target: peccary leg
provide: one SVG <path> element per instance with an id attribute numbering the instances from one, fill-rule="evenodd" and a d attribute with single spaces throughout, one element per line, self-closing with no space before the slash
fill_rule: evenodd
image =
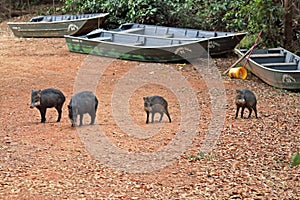
<path id="1" fill-rule="evenodd" d="M 250 108 L 248 108 L 249 112 L 248 118 L 250 118 L 252 111 L 252 109 Z"/>
<path id="2" fill-rule="evenodd" d="M 149 111 L 147 111 L 146 114 L 147 114 L 146 123 L 147 125 L 149 122 Z"/>
<path id="3" fill-rule="evenodd" d="M 95 121 L 96 114 L 95 113 L 91 113 L 90 116 L 91 116 L 91 120 L 90 125 L 93 125 Z"/>
<path id="4" fill-rule="evenodd" d="M 169 114 L 167 109 L 166 112 L 165 112 L 168 118 L 170 123 L 171 123 L 171 119 Z"/>
<path id="5" fill-rule="evenodd" d="M 243 114 L 244 114 L 245 107 L 242 107 L 241 114 L 241 118 L 243 118 Z"/>
<path id="6" fill-rule="evenodd" d="M 79 126 L 82 126 L 83 124 L 83 114 L 80 114 L 80 122 Z"/>
<path id="7" fill-rule="evenodd" d="M 60 122 L 61 117 L 62 113 L 62 109 L 61 106 L 56 106 L 58 107 L 55 107 L 58 113 L 57 123 L 58 122 Z"/>
<path id="8" fill-rule="evenodd" d="M 239 111 L 240 107 L 238 106 L 237 106 L 235 118 L 235 120 L 238 116 Z"/>
<path id="9" fill-rule="evenodd" d="M 93 113 L 93 118 L 91 122 L 94 122 L 91 124 L 94 124 L 95 119 L 97 111 L 98 103 L 98 101 L 96 97 L 95 98 L 95 103 L 96 101 L 95 105 L 95 109 Z"/>
<path id="10" fill-rule="evenodd" d="M 152 123 L 154 123 L 154 119 L 155 113 L 153 111 L 152 116 L 151 124 Z"/>
<path id="11" fill-rule="evenodd" d="M 45 117 L 46 115 L 46 108 L 39 108 L 41 117 L 41 123 L 45 123 L 46 119 Z"/>
<path id="12" fill-rule="evenodd" d="M 256 118 L 258 118 L 257 114 L 257 110 L 255 105 L 253 108 Z"/>
<path id="13" fill-rule="evenodd" d="M 165 113 L 162 112 L 161 111 L 160 116 L 159 122 L 161 122 L 163 117 L 163 114 Z"/>

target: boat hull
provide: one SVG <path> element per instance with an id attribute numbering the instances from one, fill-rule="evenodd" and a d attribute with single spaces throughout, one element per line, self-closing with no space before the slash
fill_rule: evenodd
<path id="1" fill-rule="evenodd" d="M 82 35 L 87 33 L 101 26 L 108 16 L 108 13 L 102 13 L 89 17 L 80 19 L 68 20 L 56 21 L 48 22 L 44 21 L 38 22 L 8 22 L 8 24 L 13 33 L 17 37 L 36 37 L 40 38 L 53 37 L 64 37 L 64 35 Z"/>
<path id="2" fill-rule="evenodd" d="M 242 34 L 237 34 L 237 35 L 222 37 L 211 38 L 207 39 L 209 41 L 205 43 L 203 42 L 202 46 L 208 51 L 209 55 L 214 56 L 218 56 L 223 55 L 228 53 L 232 53 L 234 49 L 244 37 L 246 35 Z M 205 46 L 206 45 L 208 46 Z"/>
<path id="3" fill-rule="evenodd" d="M 89 54 L 108 57 L 128 60 L 150 62 L 176 62 L 186 60 L 193 59 L 201 57 L 207 58 L 207 54 L 206 52 L 197 41 L 192 41 L 186 44 L 178 45 L 174 46 L 156 47 L 141 47 L 129 45 L 117 44 L 103 41 L 99 41 L 101 42 L 70 36 L 65 36 L 66 41 L 69 51 L 79 53 Z"/>
<path id="4" fill-rule="evenodd" d="M 218 55 L 230 52 L 234 49 L 236 43 L 232 42 L 233 40 L 239 41 L 244 35 L 242 34 L 231 36 L 230 40 L 231 42 L 228 41 L 228 37 L 223 37 L 223 36 L 211 38 L 172 38 L 154 35 L 133 34 L 126 32 L 107 31 L 105 30 L 97 29 L 86 35 L 80 36 L 65 36 L 66 42 L 69 50 L 73 52 L 91 54 L 116 58 L 139 61 L 158 62 L 174 62 L 198 58 L 207 58 L 212 55 Z"/>
<path id="5" fill-rule="evenodd" d="M 231 32 L 208 31 L 193 29 L 183 28 L 171 27 L 152 25 L 131 23 L 127 23 L 119 26 L 119 28 L 114 30 L 115 31 L 123 32 L 140 35 L 162 37 L 182 39 L 196 39 L 202 42 L 202 46 L 208 51 L 211 56 L 216 56 L 232 52 L 234 49 L 246 35 L 246 32 L 237 33 Z M 204 41 L 207 40 L 207 42 Z"/>
<path id="6" fill-rule="evenodd" d="M 263 50 L 258 50 L 254 51 L 246 65 L 246 68 L 263 81 L 268 84 L 274 87 L 283 89 L 296 90 L 300 90 L 300 57 L 282 48 L 275 48 L 271 49 Z M 235 52 L 241 57 L 245 54 L 246 50 L 236 49 L 235 48 Z M 246 62 L 246 58 L 244 58 L 244 62 Z M 266 56 L 264 58 L 264 52 Z"/>

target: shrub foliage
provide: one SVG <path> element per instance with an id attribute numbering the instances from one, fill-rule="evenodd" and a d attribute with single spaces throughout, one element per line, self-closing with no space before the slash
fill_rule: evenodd
<path id="1" fill-rule="evenodd" d="M 153 24 L 181 27 L 186 27 L 199 29 L 225 31 L 247 31 L 252 35 L 244 45 L 248 46 L 252 45 L 257 34 L 263 30 L 262 45 L 266 47 L 272 47 L 282 45 L 284 41 L 283 32 L 284 8 L 281 0 L 237 0 L 233 1 L 227 0 L 222 1 L 216 0 L 153 0 L 65 0 L 65 10 L 72 12 L 110 12 L 110 17 L 108 20 L 109 28 L 113 28 L 125 22 L 131 22 Z"/>

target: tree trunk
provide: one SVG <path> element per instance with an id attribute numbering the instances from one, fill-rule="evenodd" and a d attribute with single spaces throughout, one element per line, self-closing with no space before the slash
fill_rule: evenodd
<path id="1" fill-rule="evenodd" d="M 27 4 L 29 12 L 30 14 L 31 12 L 30 0 L 27 0 Z"/>
<path id="2" fill-rule="evenodd" d="M 53 13 L 56 14 L 55 4 L 55 0 L 53 0 Z"/>
<path id="3" fill-rule="evenodd" d="M 286 48 L 293 51 L 293 28 L 292 24 L 293 14 L 293 10 L 292 3 L 293 5 L 293 0 L 284 0 L 284 44 L 285 48 Z"/>

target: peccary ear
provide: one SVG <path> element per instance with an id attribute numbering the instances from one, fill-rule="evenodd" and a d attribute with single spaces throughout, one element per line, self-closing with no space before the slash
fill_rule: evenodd
<path id="1" fill-rule="evenodd" d="M 41 96 L 42 90 L 38 90 L 37 93 L 38 96 Z"/>

